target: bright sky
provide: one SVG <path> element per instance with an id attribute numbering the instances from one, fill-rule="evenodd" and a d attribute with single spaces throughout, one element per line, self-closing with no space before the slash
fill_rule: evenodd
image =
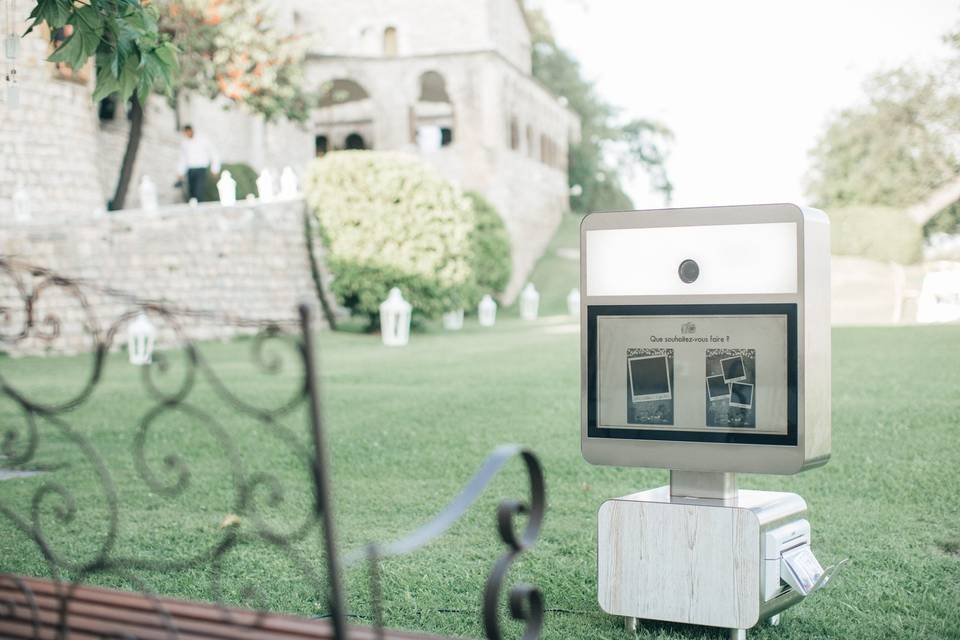
<path id="1" fill-rule="evenodd" d="M 541 0 L 559 42 L 580 60 L 587 77 L 595 81 L 602 96 L 624 109 L 624 116 L 656 117 L 673 129 L 676 138 L 668 169 L 676 188 L 673 206 L 790 201 L 805 204 L 803 184 L 808 167 L 808 154 L 830 113 L 863 99 L 862 82 L 871 72 L 908 62 L 927 65 L 947 55 L 941 36 L 960 20 L 959 0 L 804 0 L 798 3 L 757 0 Z M 662 197 L 650 193 L 643 176 L 631 187 L 638 208 L 662 207 Z"/>

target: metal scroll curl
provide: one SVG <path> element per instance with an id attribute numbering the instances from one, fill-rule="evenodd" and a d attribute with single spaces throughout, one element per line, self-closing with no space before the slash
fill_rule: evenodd
<path id="1" fill-rule="evenodd" d="M 263 513 L 282 504 L 290 490 L 278 476 L 249 471 L 238 453 L 230 431 L 192 396 L 202 380 L 236 415 L 248 418 L 269 437 L 277 439 L 301 464 L 303 485 L 315 484 L 315 461 L 304 432 L 280 423 L 309 399 L 316 403 L 316 387 L 306 385 L 307 369 L 313 365 L 305 345 L 310 328 L 310 312 L 305 307 L 297 320 L 245 319 L 164 305 L 86 281 L 64 277 L 44 268 L 0 255 L 0 349 L 52 345 L 64 337 L 63 328 L 81 326 L 82 336 L 88 356 L 79 385 L 53 400 L 16 380 L 17 367 L 0 366 L 0 397 L 9 420 L 0 429 L 0 449 L 6 466 L 32 463 L 42 442 L 55 433 L 80 455 L 84 473 L 93 473 L 96 495 L 79 493 L 73 485 L 45 477 L 24 506 L 16 507 L 0 495 L 0 516 L 35 544 L 58 588 L 62 634 L 65 638 L 75 585 L 96 575 L 111 575 L 128 581 L 160 610 L 159 602 L 139 573 L 209 568 L 212 594 L 221 603 L 221 567 L 231 552 L 243 541 L 264 543 L 281 551 L 317 593 L 343 591 L 339 579 L 328 579 L 292 547 L 318 528 L 323 537 L 332 536 L 319 517 L 330 503 L 327 498 L 284 531 L 273 530 Z M 121 554 L 122 514 L 115 476 L 90 437 L 70 425 L 70 414 L 91 400 L 112 358 L 106 357 L 139 314 L 146 314 L 162 333 L 172 338 L 168 348 L 154 352 L 153 361 L 140 369 L 145 408 L 130 432 L 133 464 L 140 481 L 161 499 L 178 499 L 191 485 L 190 453 L 169 438 L 152 437 L 166 417 L 185 419 L 206 432 L 228 458 L 233 496 L 226 508 L 249 524 L 242 528 L 226 526 L 211 536 L 208 546 L 180 559 Z M 187 335 L 189 321 L 196 318 L 253 331 L 251 359 L 255 375 L 278 376 L 291 359 L 295 370 L 287 394 L 277 406 L 260 406 L 230 389 Z M 90 550 L 66 552 L 57 539 L 61 528 L 102 509 Z M 26 618 L 22 605 L 0 600 L 0 617 Z M 108 323 L 97 317 L 91 299 L 106 301 L 108 310 L 121 309 Z M 21 602 L 31 602 L 25 583 L 17 584 Z M 251 584 L 243 595 L 262 603 Z M 19 578 L 5 574 L 0 560 L 0 578 L 8 582 Z M 176 637 L 175 629 L 164 623 L 168 638 Z M 315 488 L 315 493 L 328 498 L 328 491 Z M 309 423 L 311 432 L 320 426 Z"/>
<path id="2" fill-rule="evenodd" d="M 380 605 L 379 563 L 382 559 L 411 553 L 439 537 L 463 516 L 503 467 L 512 459 L 520 457 L 524 463 L 530 486 L 529 502 L 511 499 L 502 501 L 497 507 L 496 516 L 499 535 L 509 549 L 496 562 L 485 583 L 482 614 L 485 634 L 489 640 L 502 640 L 499 618 L 501 593 L 510 566 L 519 555 L 533 546 L 542 527 L 546 504 L 545 482 L 541 465 L 533 451 L 520 445 L 510 444 L 500 446 L 490 454 L 462 491 L 433 519 L 403 538 L 384 544 L 370 544 L 347 555 L 344 563 L 349 566 L 366 560 L 369 568 L 371 590 L 374 596 L 374 621 L 377 629 L 382 629 L 382 615 Z M 543 625 L 544 603 L 542 594 L 538 588 L 529 584 L 518 584 L 510 588 L 507 601 L 510 614 L 513 619 L 525 622 L 523 640 L 533 640 L 539 637 Z M 526 526 L 517 533 L 515 518 L 519 515 L 526 515 Z"/>

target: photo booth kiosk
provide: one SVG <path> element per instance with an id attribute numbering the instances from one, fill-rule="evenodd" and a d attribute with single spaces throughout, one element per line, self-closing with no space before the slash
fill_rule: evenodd
<path id="1" fill-rule="evenodd" d="M 670 485 L 605 501 L 598 512 L 598 601 L 604 612 L 625 617 L 630 629 L 639 618 L 728 628 L 732 638 L 741 638 L 762 619 L 776 625 L 780 612 L 824 585 L 830 577 L 813 554 L 805 501 L 795 493 L 737 490 L 735 473 L 791 474 L 827 463 L 831 444 L 830 245 L 829 222 L 824 212 L 785 204 L 593 213 L 581 223 L 581 441 L 583 457 L 592 464 L 670 469 Z"/>

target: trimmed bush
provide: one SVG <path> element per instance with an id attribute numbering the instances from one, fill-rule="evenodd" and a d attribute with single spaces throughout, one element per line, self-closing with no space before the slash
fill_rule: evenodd
<path id="1" fill-rule="evenodd" d="M 852 206 L 830 210 L 828 214 L 831 222 L 832 253 L 840 255 L 854 255 L 881 261 L 908 264 L 916 262 L 922 255 L 923 235 L 922 228 L 907 217 L 903 210 L 879 206 Z"/>
<path id="2" fill-rule="evenodd" d="M 466 302 L 467 308 L 474 308 L 485 293 L 498 294 L 502 293 L 509 281 L 512 269 L 512 263 L 510 239 L 500 214 L 486 199 L 476 192 L 465 192 L 466 197 L 470 200 L 474 216 L 474 229 L 470 236 L 471 254 L 471 263 L 477 288 Z"/>
<path id="3" fill-rule="evenodd" d="M 243 163 L 229 163 L 221 165 L 221 174 L 215 174 L 211 173 L 208 179 L 206 191 L 203 200 L 209 202 L 219 201 L 219 195 L 216 184 L 225 169 L 230 171 L 232 178 L 237 182 L 237 201 L 242 200 L 250 194 L 257 196 L 258 192 L 256 187 L 257 173 L 251 166 Z"/>
<path id="4" fill-rule="evenodd" d="M 467 302 L 476 287 L 472 265 L 471 235 L 475 227 L 474 214 L 470 201 L 431 167 L 414 156 L 396 152 L 343 151 L 329 153 L 313 162 L 304 177 L 304 190 L 307 202 L 319 222 L 320 233 L 327 250 L 327 263 L 334 276 L 331 287 L 341 303 L 357 314 L 367 315 L 375 325 L 379 306 L 392 286 L 398 286 L 420 317 L 436 317 Z"/>

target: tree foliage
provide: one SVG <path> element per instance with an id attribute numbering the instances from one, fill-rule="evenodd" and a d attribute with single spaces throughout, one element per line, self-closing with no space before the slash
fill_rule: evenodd
<path id="1" fill-rule="evenodd" d="M 842 110 L 831 119 L 810 155 L 812 167 L 808 180 L 808 193 L 818 205 L 827 209 L 859 205 L 889 207 L 902 210 L 921 201 L 937 188 L 960 174 L 960 93 L 956 89 L 960 73 L 960 30 L 945 37 L 958 54 L 953 60 L 930 71 L 904 67 L 875 74 L 865 83 L 866 103 Z M 956 204 L 940 212 L 925 225 L 925 232 L 960 230 L 960 207 Z"/>
<path id="2" fill-rule="evenodd" d="M 304 91 L 302 81 L 306 42 L 297 35 L 288 34 L 277 28 L 275 19 L 262 0 L 159 0 L 161 31 L 169 34 L 180 52 L 181 72 L 176 79 L 175 87 L 178 92 L 195 93 L 211 99 L 223 97 L 269 119 L 282 117 L 296 121 L 305 121 L 314 102 L 314 94 Z"/>
<path id="3" fill-rule="evenodd" d="M 877 261 L 910 264 L 916 262 L 922 255 L 923 233 L 921 228 L 900 209 L 875 205 L 853 205 L 833 208 L 829 212 L 831 225 L 831 250 L 834 254 L 866 257 Z"/>
<path id="4" fill-rule="evenodd" d="M 485 294 L 498 295 L 504 291 L 509 281 L 512 270 L 512 260 L 510 238 L 502 218 L 496 208 L 479 193 L 469 191 L 464 194 L 471 203 L 474 216 L 474 228 L 470 235 L 471 255 L 471 263 L 476 287 L 463 303 L 466 307 L 475 308 Z"/>
<path id="5" fill-rule="evenodd" d="M 96 73 L 95 101 L 116 92 L 124 102 L 135 94 L 142 102 L 156 86 L 166 93 L 172 90 L 178 69 L 176 48 L 169 37 L 160 32 L 158 23 L 160 15 L 156 6 L 134 0 L 87 0 L 83 3 L 72 0 L 38 0 L 28 18 L 31 22 L 25 34 L 45 23 L 52 33 L 64 28 L 70 34 L 51 55 L 49 61 L 67 64 L 77 71 L 93 57 L 95 61 Z"/>
<path id="6" fill-rule="evenodd" d="M 528 15 L 533 37 L 533 75 L 558 96 L 562 96 L 581 118 L 581 141 L 571 146 L 569 177 L 571 187 L 579 186 L 579 192 L 572 192 L 570 201 L 572 209 L 579 212 L 633 208 L 631 200 L 624 190 L 623 179 L 631 176 L 637 167 L 647 173 L 655 189 L 661 192 L 668 204 L 674 189 L 665 169 L 667 149 L 672 139 L 672 132 L 661 123 L 646 119 L 636 119 L 625 122 L 619 120 L 620 111 L 599 96 L 592 82 L 585 79 L 578 61 L 556 43 L 548 22 L 541 11 L 530 9 Z"/>
<path id="7" fill-rule="evenodd" d="M 918 202 L 931 191 L 960 171 L 960 164 L 954 147 L 960 133 L 960 103 L 957 96 L 948 93 L 938 77 L 905 69 L 876 74 L 867 84 L 867 104 L 842 110 L 829 124 L 812 152 L 813 170 L 809 183 L 809 190 L 819 204 L 826 207 L 866 204 L 905 207 Z"/>

